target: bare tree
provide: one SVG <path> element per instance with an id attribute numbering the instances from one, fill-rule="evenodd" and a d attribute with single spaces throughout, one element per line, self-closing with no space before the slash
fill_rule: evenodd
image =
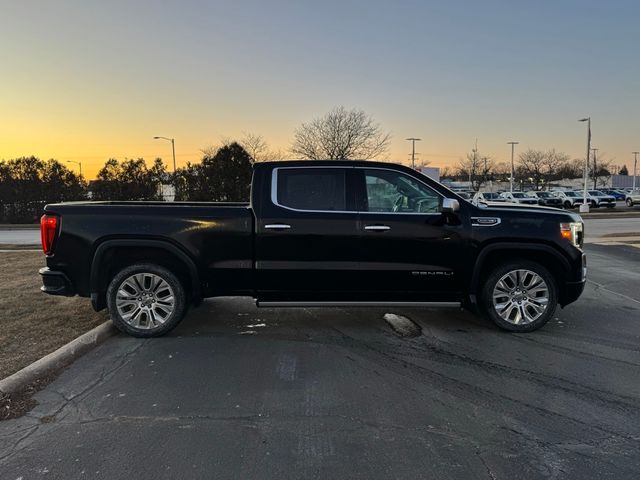
<path id="1" fill-rule="evenodd" d="M 458 175 L 463 178 L 468 179 L 473 190 L 479 190 L 490 178 L 490 174 L 494 166 L 494 162 L 492 158 L 485 155 L 481 155 L 477 150 L 468 153 L 464 159 L 460 159 L 458 163 Z"/>
<path id="2" fill-rule="evenodd" d="M 385 156 L 388 150 L 391 137 L 390 133 L 384 132 L 379 125 L 372 117 L 361 110 L 354 109 L 348 110 L 342 105 L 333 109 L 325 115 L 303 124 L 295 130 L 291 151 L 295 155 L 301 158 L 314 160 L 323 159 L 337 160 L 342 159 L 372 159 Z"/>
<path id="3" fill-rule="evenodd" d="M 612 167 L 611 163 L 612 161 L 607 158 L 605 153 L 599 153 L 595 156 L 595 151 L 592 155 L 588 173 L 590 178 L 593 183 L 594 189 L 598 187 L 606 187 L 611 174 Z"/>
<path id="4" fill-rule="evenodd" d="M 272 150 L 269 145 L 262 135 L 255 134 L 250 132 L 244 132 L 242 137 L 239 142 L 250 155 L 254 162 L 259 162 L 281 160 L 286 157 L 280 149 Z"/>
<path id="5" fill-rule="evenodd" d="M 539 190 L 544 183 L 547 172 L 547 161 L 545 153 L 540 150 L 528 149 L 520 154 L 518 161 L 518 172 L 523 180 L 530 182 L 534 186 L 535 190 Z"/>
<path id="6" fill-rule="evenodd" d="M 569 163 L 571 158 L 568 154 L 551 149 L 545 153 L 545 157 L 543 163 L 546 168 L 546 173 L 545 180 L 547 186 L 550 181 L 561 179 L 559 176 L 563 166 Z"/>

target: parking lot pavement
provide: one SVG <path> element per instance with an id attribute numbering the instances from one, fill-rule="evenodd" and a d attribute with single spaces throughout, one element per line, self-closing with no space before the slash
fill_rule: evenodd
<path id="1" fill-rule="evenodd" d="M 588 218 L 584 219 L 585 225 L 585 240 L 590 243 L 596 242 L 600 242 L 604 240 L 611 241 L 615 241 L 616 237 L 621 235 L 634 236 L 640 237 L 640 217 L 621 218 Z"/>
<path id="2" fill-rule="evenodd" d="M 248 299 L 214 299 L 193 310 L 180 327 L 168 337 L 143 341 L 123 336 L 115 337 L 74 363 L 36 397 L 39 404 L 27 417 L 0 423 L 0 479 L 60 478 L 157 479 L 168 478 L 413 478 L 617 478 L 638 478 L 640 427 L 640 252 L 636 248 L 588 246 L 590 283 L 579 302 L 560 311 L 544 329 L 530 334 L 509 334 L 466 312 L 411 309 L 256 309 Z M 399 336 L 383 319 L 386 312 L 411 318 L 423 331 L 415 338 Z"/>

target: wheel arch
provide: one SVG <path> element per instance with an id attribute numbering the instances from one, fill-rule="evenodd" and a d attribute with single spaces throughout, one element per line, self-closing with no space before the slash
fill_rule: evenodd
<path id="1" fill-rule="evenodd" d="M 167 241 L 151 239 L 112 239 L 101 242 L 95 249 L 91 263 L 90 280 L 90 288 L 92 304 L 95 310 L 101 310 L 106 307 L 105 294 L 109 282 L 118 271 L 127 266 L 137 263 L 154 263 L 168 268 L 183 281 L 192 301 L 198 303 L 202 298 L 200 276 L 195 263 L 188 254 L 175 245 Z"/>
<path id="2" fill-rule="evenodd" d="M 560 303 L 562 305 L 564 286 L 567 280 L 567 275 L 571 269 L 569 261 L 559 252 L 549 245 L 534 243 L 518 243 L 501 242 L 488 245 L 482 249 L 477 257 L 474 267 L 469 290 L 472 303 L 476 303 L 476 297 L 480 293 L 482 280 L 495 265 L 516 259 L 522 259 L 532 261 L 540 264 L 552 274 L 557 284 Z"/>

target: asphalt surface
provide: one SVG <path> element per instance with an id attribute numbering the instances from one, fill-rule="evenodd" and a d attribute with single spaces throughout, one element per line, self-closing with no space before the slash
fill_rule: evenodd
<path id="1" fill-rule="evenodd" d="M 4 228 L 0 230 L 0 244 L 17 244 L 21 245 L 40 244 L 40 232 L 38 227 L 34 227 L 33 229 L 22 228 L 16 229 Z"/>
<path id="2" fill-rule="evenodd" d="M 23 418 L 0 423 L 0 479 L 60 478 L 155 479 L 195 478 L 282 479 L 326 478 L 475 479 L 593 478 L 638 479 L 640 467 L 640 249 L 632 247 L 588 245 L 590 282 L 581 300 L 563 310 L 541 331 L 519 335 L 501 332 L 488 322 L 461 310 L 379 309 L 256 309 L 249 299 L 214 299 L 191 311 L 185 321 L 168 337 L 143 341 L 118 335 L 75 362 L 35 398 L 40 405 Z M 401 336 L 382 317 L 412 319 L 418 336 Z"/>

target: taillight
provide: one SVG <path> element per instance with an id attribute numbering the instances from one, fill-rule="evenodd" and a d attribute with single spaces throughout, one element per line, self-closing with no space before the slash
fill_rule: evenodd
<path id="1" fill-rule="evenodd" d="M 41 217 L 40 223 L 41 231 L 41 239 L 43 251 L 45 255 L 49 255 L 52 253 L 53 245 L 56 237 L 58 225 L 58 217 L 46 214 Z"/>

